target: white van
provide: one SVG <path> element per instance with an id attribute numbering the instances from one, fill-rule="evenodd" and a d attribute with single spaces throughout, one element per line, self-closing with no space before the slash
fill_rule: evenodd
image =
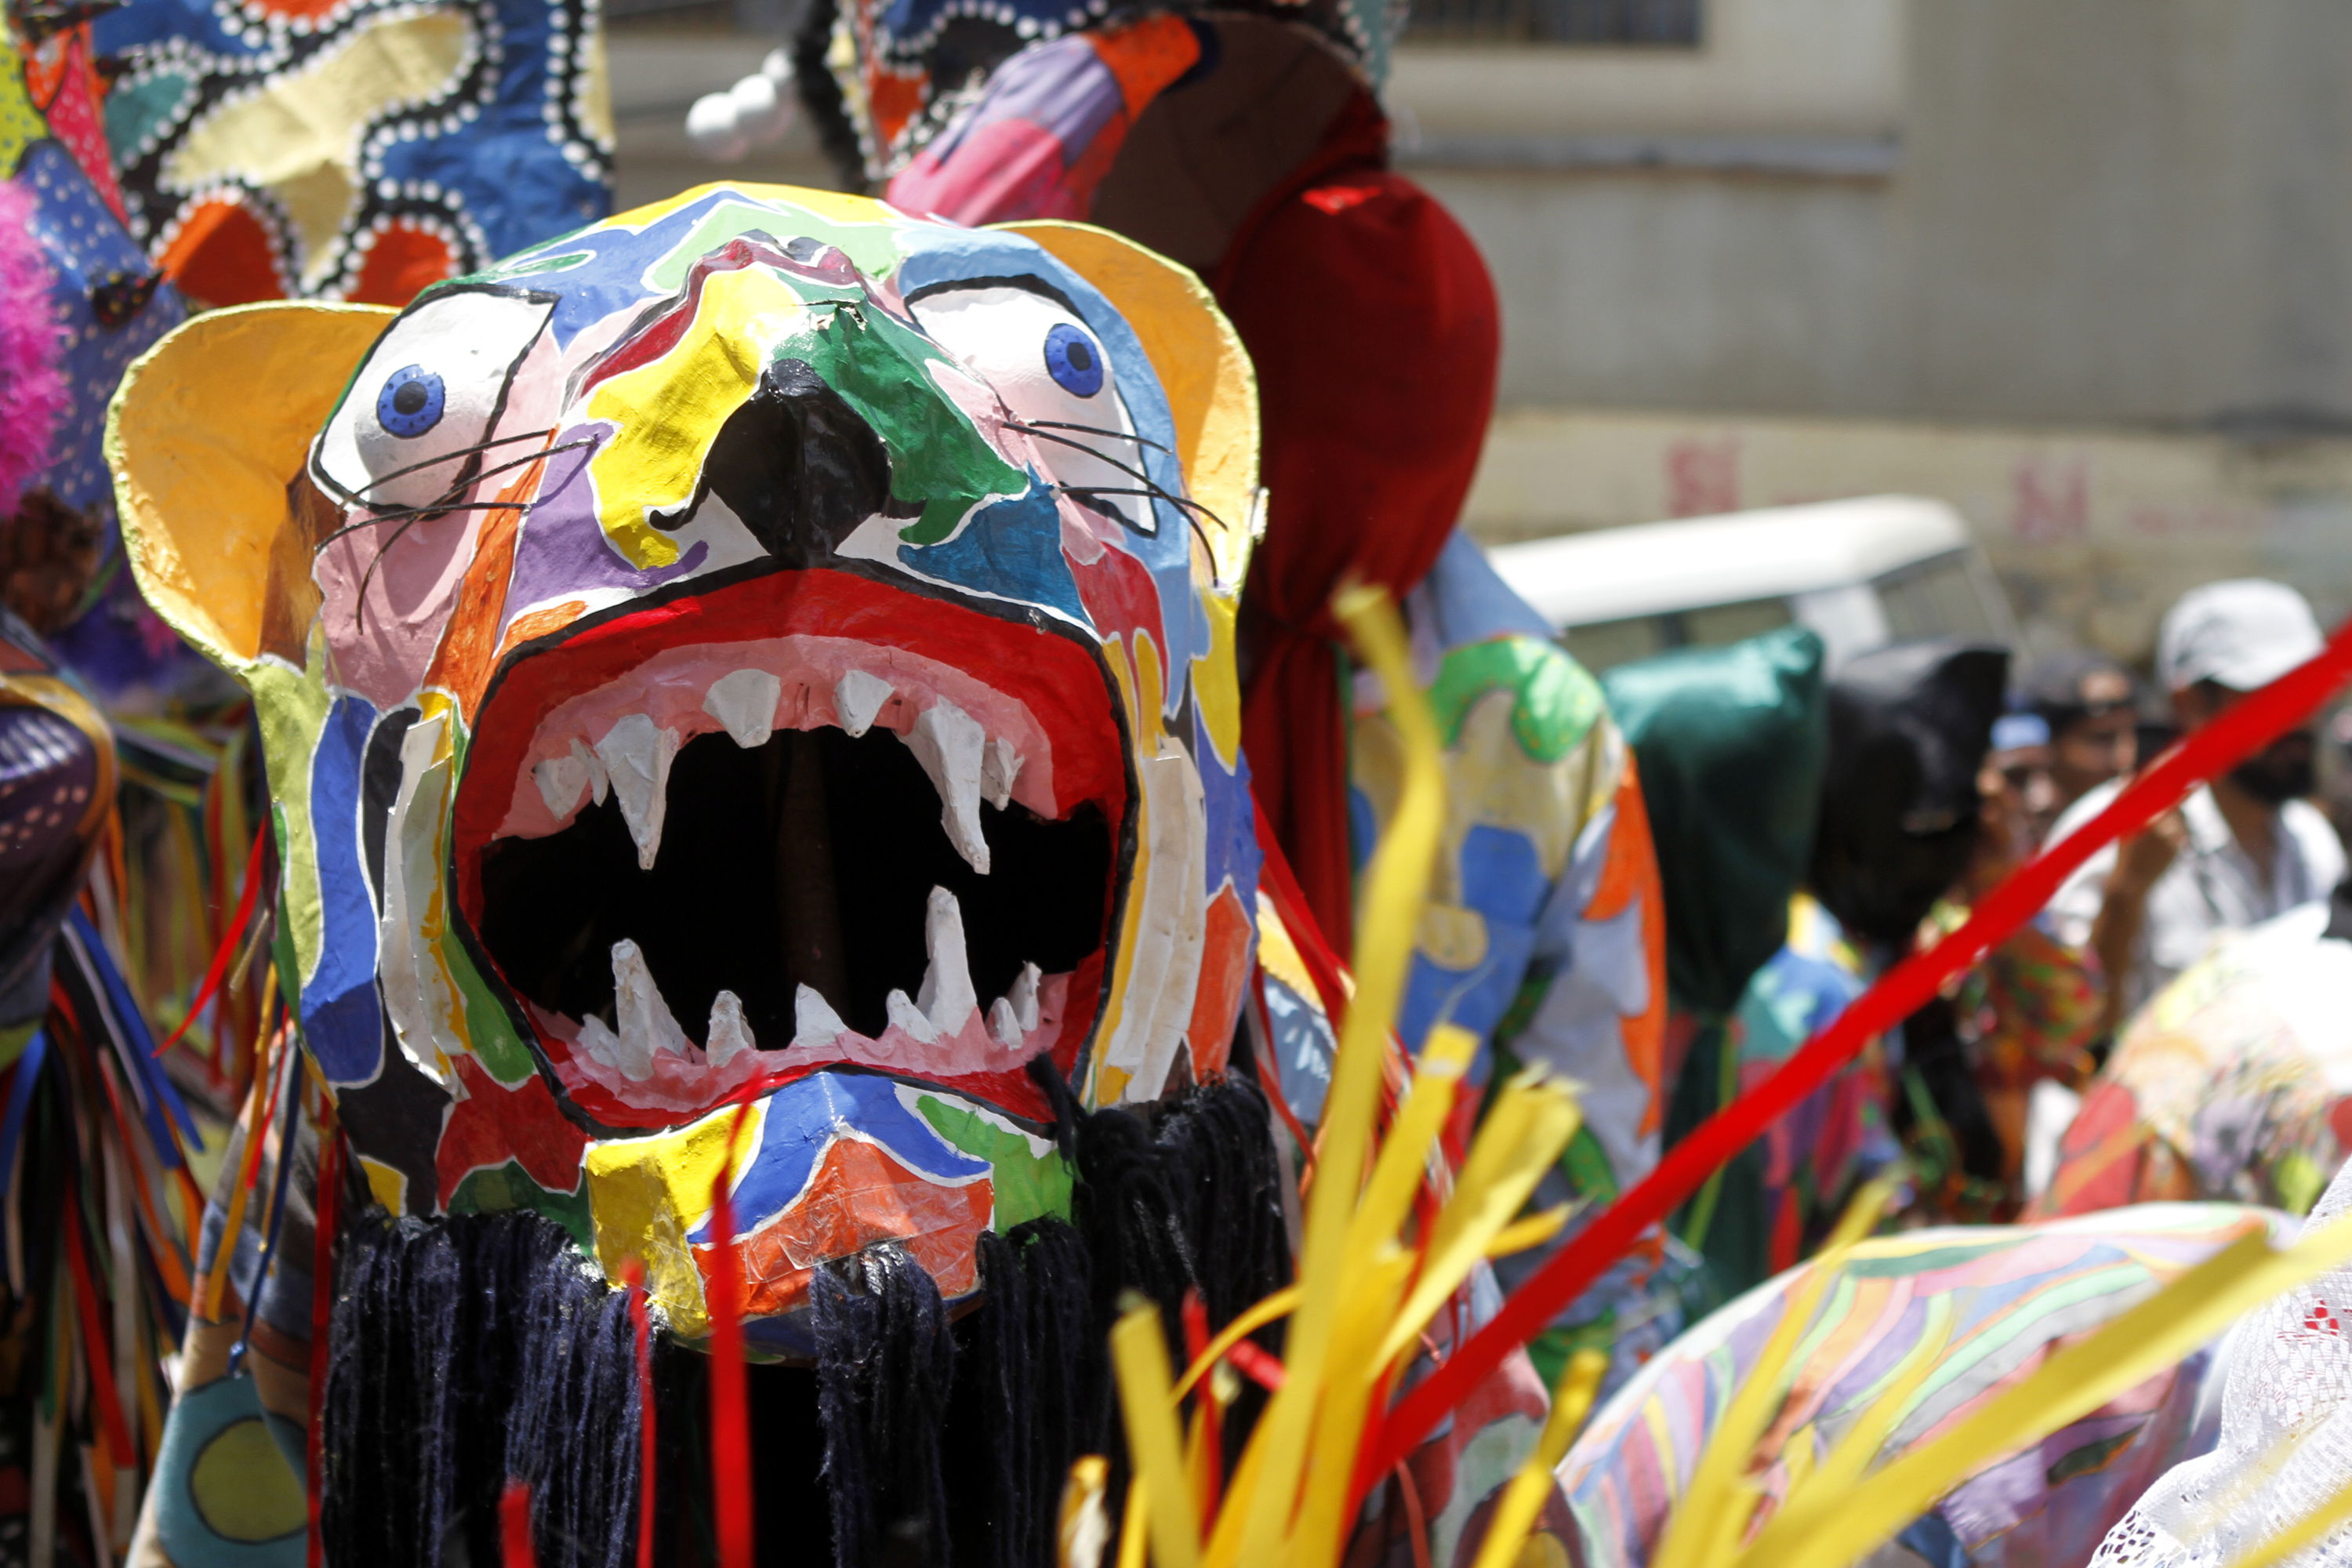
<path id="1" fill-rule="evenodd" d="M 1504 580 L 1552 624 L 1581 663 L 1596 672 L 1677 647 L 1724 645 L 1792 622 L 1810 626 L 1823 638 L 1830 665 L 1889 642 L 1952 635 L 2018 647 L 2015 621 L 1998 581 L 1954 509 L 1936 500 L 1890 495 L 1598 530 L 1491 549 L 1489 557 Z"/>

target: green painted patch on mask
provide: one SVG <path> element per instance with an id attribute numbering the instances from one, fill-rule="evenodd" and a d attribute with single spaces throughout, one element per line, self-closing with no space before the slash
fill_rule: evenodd
<path id="1" fill-rule="evenodd" d="M 1605 710 L 1600 684 L 1564 650 L 1532 637 L 1507 636 L 1449 651 L 1427 696 L 1448 746 L 1454 744 L 1470 712 L 1481 699 L 1495 691 L 1508 691 L 1513 697 L 1512 729 L 1519 747 L 1533 761 L 1556 763 L 1584 741 Z"/>
<path id="2" fill-rule="evenodd" d="M 594 1239 L 590 1204 L 583 1184 L 572 1192 L 550 1192 L 531 1179 L 518 1162 L 511 1159 L 498 1166 L 477 1169 L 461 1179 L 446 1207 L 452 1215 L 532 1211 L 562 1226 L 583 1250 L 593 1256 Z"/>
<path id="3" fill-rule="evenodd" d="M 937 383 L 933 367 L 953 369 L 930 342 L 881 312 L 843 308 L 830 312 L 810 335 L 778 352 L 805 354 L 812 367 L 881 437 L 890 457 L 892 500 L 904 509 L 920 511 L 900 535 L 909 545 L 930 545 L 949 537 L 972 508 L 991 498 L 1021 493 L 1030 488 L 1028 476 L 1004 460 Z"/>
<path id="4" fill-rule="evenodd" d="M 1049 1215 L 1067 1218 L 1071 1209 L 1072 1178 L 1066 1163 L 1056 1149 L 1039 1156 L 1028 1137 L 971 1109 L 926 1095 L 917 1100 L 920 1112 L 943 1139 L 960 1150 L 993 1166 L 994 1212 L 992 1227 L 1002 1233 L 1033 1218 Z"/>
<path id="5" fill-rule="evenodd" d="M 894 270 L 899 259 L 897 226 L 880 223 L 839 223 L 823 217 L 805 208 L 779 206 L 730 199 L 711 209 L 646 277 L 649 286 L 666 291 L 680 289 L 694 265 L 731 240 L 754 235 L 764 236 L 779 244 L 803 236 L 840 248 L 862 274 L 875 278 Z"/>

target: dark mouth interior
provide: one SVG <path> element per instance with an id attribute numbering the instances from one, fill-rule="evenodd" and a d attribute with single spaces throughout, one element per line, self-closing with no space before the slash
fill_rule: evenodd
<path id="1" fill-rule="evenodd" d="M 1111 836 L 1102 811 L 1088 804 L 1061 821 L 1045 821 L 1018 804 L 980 809 L 992 874 L 978 875 L 955 852 L 941 826 L 941 802 L 921 766 L 896 735 L 877 728 L 856 739 L 837 729 L 778 731 L 760 749 L 740 749 L 723 732 L 696 737 L 677 752 L 669 778 L 666 823 L 655 868 L 644 872 L 615 800 L 585 805 L 569 826 L 548 837 L 496 839 L 483 852 L 481 942 L 511 986 L 539 1006 L 579 1020 L 593 1014 L 614 1022 L 610 947 L 624 937 L 636 941 L 670 1010 L 687 1034 L 701 1043 L 716 993 L 734 991 L 761 1049 L 780 1050 L 793 1038 L 797 984 L 811 984 L 856 1033 L 879 1037 L 890 989 L 917 994 L 926 971 L 925 910 L 930 889 L 943 886 L 961 900 L 972 984 L 983 1012 L 1030 962 L 1048 974 L 1070 971 L 1105 942 L 1110 890 Z"/>

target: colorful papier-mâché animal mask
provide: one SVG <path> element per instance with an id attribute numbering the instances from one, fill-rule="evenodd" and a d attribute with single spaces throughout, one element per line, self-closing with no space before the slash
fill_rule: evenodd
<path id="1" fill-rule="evenodd" d="M 115 406 L 111 451 L 140 584 L 163 616 L 251 689 L 265 738 L 279 860 L 278 972 L 376 1196 L 396 1214 L 532 1207 L 564 1223 L 614 1279 L 637 1257 L 680 1332 L 702 1333 L 712 1184 L 743 1104 L 733 1196 L 755 1348 L 792 1356 L 811 1269 L 883 1238 L 900 1242 L 950 1298 L 974 1291 L 976 1237 L 1067 1206 L 1070 1184 L 1034 1058 L 1048 1057 L 1084 1107 L 1142 1100 L 1223 1068 L 1252 959 L 1257 858 L 1240 756 L 1231 626 L 1255 502 L 1255 393 L 1236 340 L 1192 275 L 1108 233 L 1054 223 L 982 232 L 910 219 L 874 201 L 782 188 L 711 185 L 550 242 L 391 310 L 284 302 L 204 315 L 140 363 Z"/>

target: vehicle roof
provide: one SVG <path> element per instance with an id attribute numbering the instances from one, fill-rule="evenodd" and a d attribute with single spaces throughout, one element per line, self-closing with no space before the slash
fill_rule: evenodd
<path id="1" fill-rule="evenodd" d="M 1604 529 L 1494 548 L 1488 554 L 1505 581 L 1557 627 L 1767 598 L 1867 582 L 1893 569 L 1966 547 L 1969 537 L 1958 514 L 1944 501 L 1912 496 L 1885 495 Z"/>

